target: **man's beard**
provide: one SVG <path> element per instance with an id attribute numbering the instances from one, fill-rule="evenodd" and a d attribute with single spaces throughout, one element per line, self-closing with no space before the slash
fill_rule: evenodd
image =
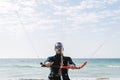
<path id="1" fill-rule="evenodd" d="M 62 52 L 63 51 L 58 51 L 55 53 L 61 54 Z"/>

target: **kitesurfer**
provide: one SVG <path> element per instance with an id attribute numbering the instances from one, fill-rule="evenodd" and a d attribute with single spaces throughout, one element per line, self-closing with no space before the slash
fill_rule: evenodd
<path id="1" fill-rule="evenodd" d="M 63 56 L 63 52 L 64 50 L 63 46 L 61 42 L 57 42 L 55 45 L 54 49 L 56 53 L 54 56 L 52 56 L 48 57 L 44 64 L 46 67 L 50 67 L 50 72 L 49 77 L 48 75 L 49 80 L 62 80 L 60 79 L 65 80 L 70 80 L 68 73 L 68 69 L 66 68 L 67 69 L 63 68 L 65 69 L 61 68 L 61 66 L 68 66 L 72 69 L 76 68 L 75 64 L 74 63 L 71 58 L 72 57 Z"/>

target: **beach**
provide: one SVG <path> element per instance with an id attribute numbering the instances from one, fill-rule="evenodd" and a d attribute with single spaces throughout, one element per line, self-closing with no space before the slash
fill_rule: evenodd
<path id="1" fill-rule="evenodd" d="M 73 80 L 120 80 L 120 78 L 78 78 L 80 79 L 74 78 L 76 79 L 70 79 Z M 32 79 L 34 78 L 28 79 L 30 78 L 24 79 L 25 78 L 21 79 L 23 78 L 19 79 L 15 78 L 17 79 L 13 78 L 8 78 L 10 79 L 4 78 L 0 78 L 0 80 L 49 80 L 47 79 L 42 79 L 38 78 L 34 79 L 36 78 Z"/>

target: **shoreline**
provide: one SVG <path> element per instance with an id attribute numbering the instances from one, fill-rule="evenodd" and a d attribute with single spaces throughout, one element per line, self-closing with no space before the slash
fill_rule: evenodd
<path id="1" fill-rule="evenodd" d="M 120 80 L 120 78 L 110 78 L 104 77 L 100 77 L 98 78 L 73 78 L 70 80 Z M 0 78 L 2 80 L 49 80 L 45 78 L 46 79 L 38 78 Z"/>

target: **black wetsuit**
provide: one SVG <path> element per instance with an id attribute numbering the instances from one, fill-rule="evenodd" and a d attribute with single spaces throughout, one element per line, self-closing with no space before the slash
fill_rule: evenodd
<path id="1" fill-rule="evenodd" d="M 49 80 L 61 80 L 61 75 L 62 77 L 62 79 L 65 80 L 70 80 L 68 74 L 68 69 L 61 69 L 61 72 L 59 72 L 60 68 L 61 60 L 61 55 L 57 54 L 54 56 L 52 56 L 47 58 L 47 62 L 54 62 L 50 69 L 51 70 L 49 76 L 48 75 Z M 63 56 L 63 66 L 67 66 L 67 64 L 71 64 L 75 65 L 70 57 L 67 57 Z"/>

